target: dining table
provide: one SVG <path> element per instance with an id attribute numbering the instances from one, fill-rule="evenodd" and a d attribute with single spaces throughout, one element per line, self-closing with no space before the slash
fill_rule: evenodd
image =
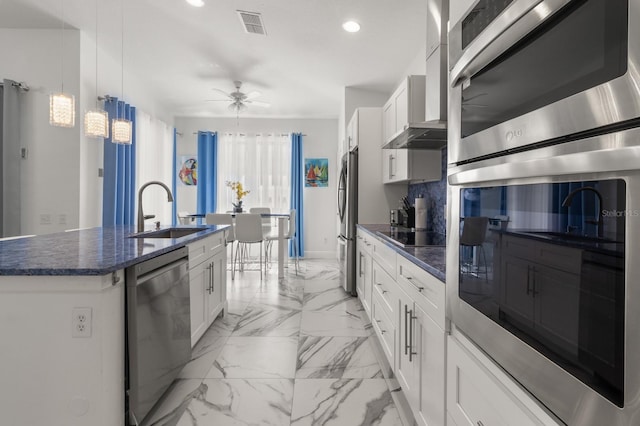
<path id="1" fill-rule="evenodd" d="M 261 217 L 266 218 L 276 218 L 278 222 L 278 278 L 280 279 L 284 278 L 284 269 L 285 247 L 284 241 L 285 241 L 285 222 L 290 219 L 290 213 L 260 213 Z M 196 220 L 201 224 L 206 217 L 206 214 L 196 213 L 185 215 L 190 218 L 192 222 Z M 238 214 L 243 214 L 245 213 L 227 212 L 229 214 L 233 217 Z"/>

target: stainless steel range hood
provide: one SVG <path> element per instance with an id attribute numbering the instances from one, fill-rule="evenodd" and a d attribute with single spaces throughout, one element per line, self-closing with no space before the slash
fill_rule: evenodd
<path id="1" fill-rule="evenodd" d="M 449 13 L 449 0 L 427 0 L 427 44 L 425 89 L 421 94 L 424 99 L 424 121 L 409 124 L 406 128 L 387 143 L 383 148 L 399 149 L 427 149 L 432 150 L 444 147 L 447 143 L 447 82 L 448 78 L 447 59 L 447 37 L 446 30 Z"/>
<path id="2" fill-rule="evenodd" d="M 413 125 L 405 130 L 385 145 L 382 147 L 386 149 L 437 149 L 441 148 L 447 144 L 447 123 L 444 121 L 434 121 L 430 122 L 426 122 Z"/>

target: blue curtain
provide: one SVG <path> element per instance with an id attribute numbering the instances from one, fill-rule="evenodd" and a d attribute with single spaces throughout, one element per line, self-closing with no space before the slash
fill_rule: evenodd
<path id="1" fill-rule="evenodd" d="M 172 204 L 172 226 L 175 226 L 177 223 L 177 172 L 177 131 L 174 127 L 173 136 L 173 164 L 172 168 L 173 172 L 172 177 L 172 193 L 174 198 L 174 202 Z"/>
<path id="2" fill-rule="evenodd" d="M 290 196 L 291 209 L 296 209 L 296 221 L 295 236 L 296 252 L 299 257 L 304 257 L 304 249 L 303 220 L 304 216 L 303 211 L 303 186 L 304 178 L 303 155 L 303 138 L 301 133 L 293 133 L 291 136 L 291 198 Z M 289 256 L 293 256 L 294 252 L 293 248 L 294 240 L 290 240 L 289 245 Z"/>
<path id="3" fill-rule="evenodd" d="M 198 131 L 198 143 L 197 186 L 197 214 L 203 214 L 216 212 L 217 182 L 216 178 L 217 172 L 217 132 Z"/>
<path id="4" fill-rule="evenodd" d="M 126 118 L 132 122 L 132 145 L 125 145 L 112 143 L 111 135 L 105 139 L 104 148 L 103 202 L 103 226 L 120 225 L 135 225 L 135 207 L 136 185 L 135 179 L 136 169 L 136 108 L 116 99 L 112 98 L 105 102 L 105 109 L 108 114 L 110 123 L 113 118 Z"/>

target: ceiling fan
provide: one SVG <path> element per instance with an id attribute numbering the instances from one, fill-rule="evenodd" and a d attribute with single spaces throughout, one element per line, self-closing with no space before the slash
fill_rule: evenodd
<path id="1" fill-rule="evenodd" d="M 246 94 L 240 91 L 242 85 L 242 81 L 233 81 L 236 89 L 234 92 L 228 93 L 222 90 L 214 88 L 213 90 L 225 96 L 227 99 L 212 99 L 207 101 L 216 102 L 231 102 L 228 107 L 230 110 L 238 112 L 246 110 L 248 105 L 253 105 L 263 107 L 270 107 L 270 103 L 254 100 L 262 94 L 257 91 L 252 91 Z"/>

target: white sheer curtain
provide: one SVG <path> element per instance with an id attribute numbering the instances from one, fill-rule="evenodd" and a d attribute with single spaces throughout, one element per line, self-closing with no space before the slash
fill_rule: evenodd
<path id="1" fill-rule="evenodd" d="M 291 145 L 289 135 L 273 135 L 267 134 L 252 136 L 247 136 L 239 134 L 225 134 L 219 135 L 218 146 L 218 169 L 217 180 L 218 184 L 217 207 L 219 212 L 232 210 L 232 203 L 236 201 L 232 190 L 226 186 L 225 181 L 238 181 L 251 192 L 243 198 L 243 208 L 247 210 L 252 207 L 270 207 L 272 212 L 281 213 L 288 212 L 290 208 L 290 175 Z"/>
<path id="2" fill-rule="evenodd" d="M 137 188 L 139 189 L 144 183 L 154 180 L 164 182 L 170 189 L 172 185 L 173 159 L 173 131 L 172 127 L 142 111 L 136 110 L 136 139 L 137 143 L 136 150 Z M 172 224 L 172 204 L 167 201 L 166 191 L 159 186 L 153 185 L 145 189 L 143 196 L 144 214 L 152 214 L 156 216 L 152 221 L 159 221 L 163 224 Z"/>

